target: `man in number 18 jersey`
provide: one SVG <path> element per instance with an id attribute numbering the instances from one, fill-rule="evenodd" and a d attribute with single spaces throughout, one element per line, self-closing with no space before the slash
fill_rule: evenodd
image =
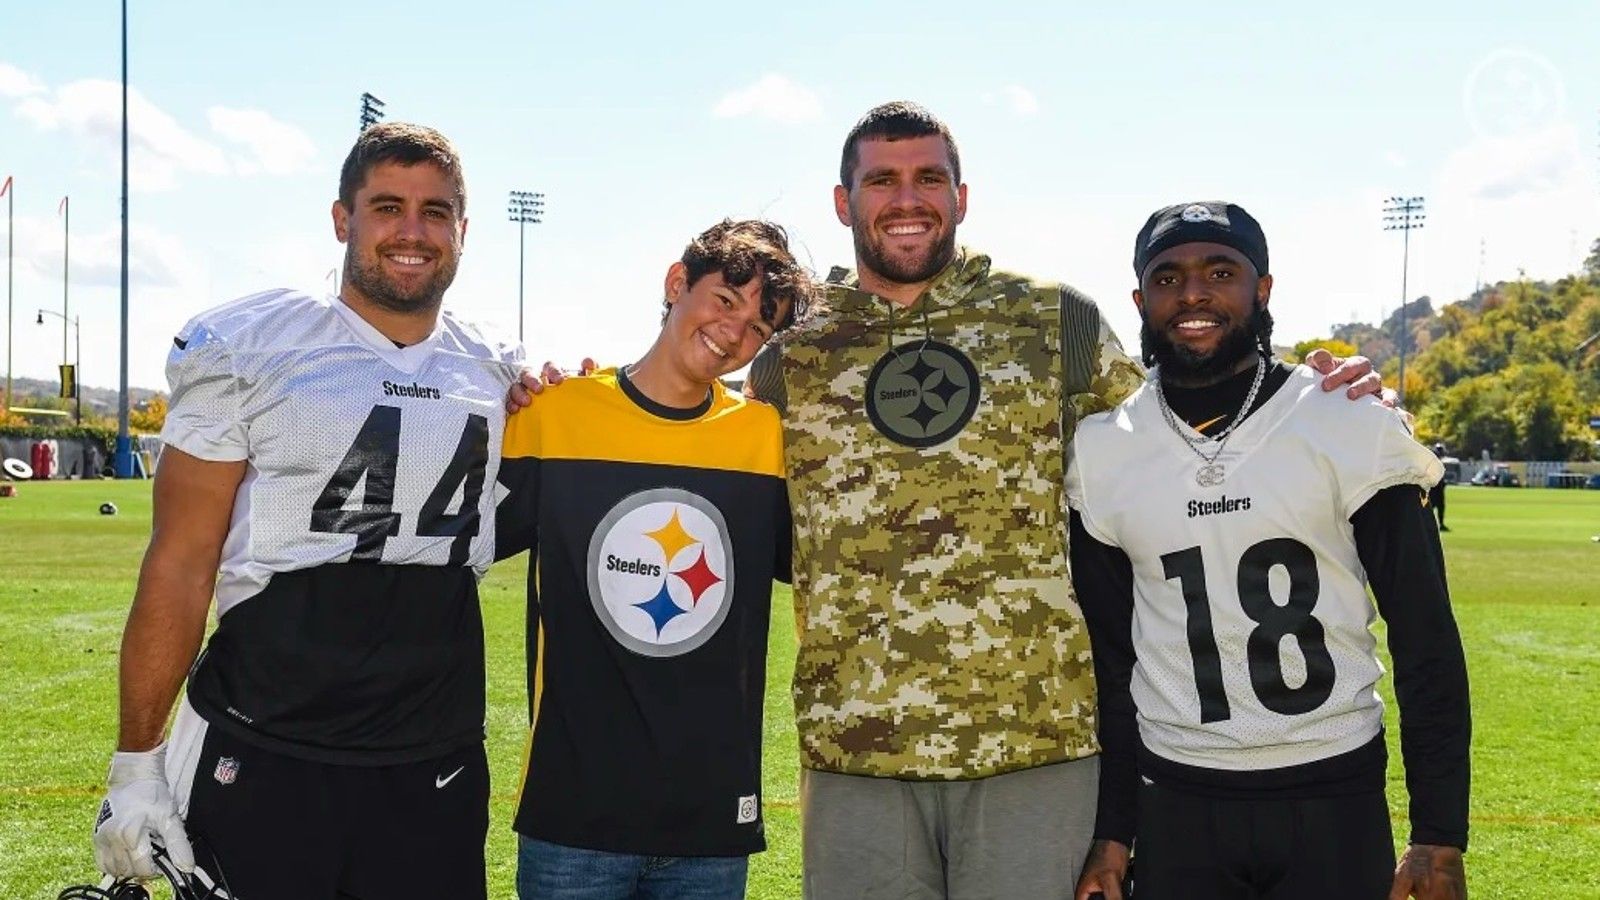
<path id="1" fill-rule="evenodd" d="M 173 394 L 155 486 L 154 527 L 122 645 L 120 734 L 94 839 L 101 868 L 121 877 L 152 875 L 152 834 L 181 868 L 192 864 L 186 837 L 209 844 L 236 894 L 248 898 L 483 897 L 488 778 L 484 755 L 484 650 L 476 583 L 493 558 L 494 495 L 504 420 L 499 401 L 522 356 L 441 310 L 442 296 L 454 277 L 467 224 L 460 159 L 442 134 L 417 126 L 389 122 L 365 130 L 346 160 L 332 213 L 336 236 L 347 245 L 343 290 L 334 298 L 276 289 L 202 312 L 176 336 L 167 367 Z M 219 623 L 204 652 L 196 658 L 214 585 Z M 161 741 L 165 723 L 186 672 L 189 682 L 168 742 Z"/>
<path id="2" fill-rule="evenodd" d="M 1158 211 L 1139 234 L 1134 258 L 1147 361 L 1157 364 L 1145 384 L 1116 409 L 1085 418 L 1077 432 L 1068 474 L 1073 579 L 1090 627 L 1099 692 L 1103 757 L 1096 841 L 1076 896 L 1118 898 L 1130 846 L 1137 860 L 1135 890 L 1140 900 L 1464 898 L 1470 725 L 1465 663 L 1450 605 L 1439 536 L 1424 499 L 1442 468 L 1393 413 L 1374 402 L 1351 403 L 1318 390 L 1314 373 L 1271 359 L 1268 260 L 1265 236 L 1249 213 L 1229 203 L 1192 203 Z M 1384 784 L 1386 756 L 1369 585 L 1387 625 L 1410 805 L 1409 847 L 1396 869 Z"/>

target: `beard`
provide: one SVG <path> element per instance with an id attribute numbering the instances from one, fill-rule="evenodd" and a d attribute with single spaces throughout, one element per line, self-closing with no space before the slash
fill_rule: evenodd
<path id="1" fill-rule="evenodd" d="M 380 258 L 387 248 L 378 248 L 369 260 L 356 249 L 361 245 L 353 228 L 348 238 L 344 269 L 345 284 L 351 286 L 379 307 L 398 313 L 413 313 L 427 311 L 441 306 L 443 295 L 452 283 L 456 273 L 459 255 L 443 251 L 436 254 L 438 265 L 433 275 L 411 287 L 406 287 L 385 273 Z"/>
<path id="2" fill-rule="evenodd" d="M 1197 353 L 1172 341 L 1166 334 L 1153 328 L 1145 314 L 1141 313 L 1141 345 L 1144 361 L 1159 366 L 1164 380 L 1199 385 L 1209 385 L 1225 379 L 1234 373 L 1242 361 L 1255 353 L 1270 357 L 1271 315 L 1258 301 L 1253 301 L 1251 315 L 1243 322 L 1230 327 L 1215 349 L 1209 354 Z"/>
<path id="3" fill-rule="evenodd" d="M 955 255 L 955 230 L 952 226 L 924 252 L 905 259 L 891 259 L 883 239 L 874 236 L 870 225 L 862 223 L 860 218 L 856 217 L 857 224 L 852 228 L 854 245 L 859 264 L 889 281 L 904 284 L 919 284 L 930 280 L 949 264 Z"/>

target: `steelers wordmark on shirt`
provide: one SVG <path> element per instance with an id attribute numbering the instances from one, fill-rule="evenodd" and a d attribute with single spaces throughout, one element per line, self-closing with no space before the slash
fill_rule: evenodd
<path id="1" fill-rule="evenodd" d="M 728 527 L 719 510 L 704 498 L 682 489 L 662 488 L 638 492 L 622 499 L 602 518 L 589 543 L 588 564 L 590 599 L 598 617 L 618 643 L 641 655 L 663 657 L 680 655 L 698 648 L 714 635 L 727 617 L 733 592 L 733 554 Z"/>

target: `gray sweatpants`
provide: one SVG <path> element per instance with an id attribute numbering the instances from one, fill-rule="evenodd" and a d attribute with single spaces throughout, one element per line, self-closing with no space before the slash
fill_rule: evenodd
<path id="1" fill-rule="evenodd" d="M 1093 836 L 1100 759 L 1092 757 L 970 781 L 940 782 L 909 781 L 801 770 L 804 885 L 807 900 L 1070 900 Z"/>

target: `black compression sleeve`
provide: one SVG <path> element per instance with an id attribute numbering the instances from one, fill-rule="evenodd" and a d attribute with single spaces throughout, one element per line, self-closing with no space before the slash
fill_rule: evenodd
<path id="1" fill-rule="evenodd" d="M 791 509 L 785 485 L 781 507 L 781 514 L 778 518 L 773 576 L 774 580 L 786 584 L 791 584 L 793 568 L 792 562 L 793 552 L 792 530 L 793 526 Z"/>
<path id="2" fill-rule="evenodd" d="M 1131 563 L 1123 550 L 1096 541 L 1086 530 L 1078 513 L 1071 512 L 1069 541 L 1073 586 L 1089 628 L 1098 693 L 1098 732 L 1102 750 L 1095 838 L 1113 840 L 1132 847 L 1137 830 L 1137 752 L 1139 744 L 1135 707 L 1129 688 L 1135 655 L 1132 637 L 1133 585 Z"/>
<path id="3" fill-rule="evenodd" d="M 1411 843 L 1466 847 L 1470 769 L 1470 709 L 1466 666 L 1459 632 L 1451 609 L 1442 550 L 1437 529 L 1420 487 L 1402 484 L 1379 492 L 1351 516 L 1358 552 L 1387 628 L 1401 723 L 1401 746 L 1410 801 Z"/>
<path id="4" fill-rule="evenodd" d="M 530 456 L 505 456 L 497 478 L 506 494 L 495 510 L 495 560 L 503 560 L 529 549 L 537 541 L 538 507 L 540 460 Z"/>

